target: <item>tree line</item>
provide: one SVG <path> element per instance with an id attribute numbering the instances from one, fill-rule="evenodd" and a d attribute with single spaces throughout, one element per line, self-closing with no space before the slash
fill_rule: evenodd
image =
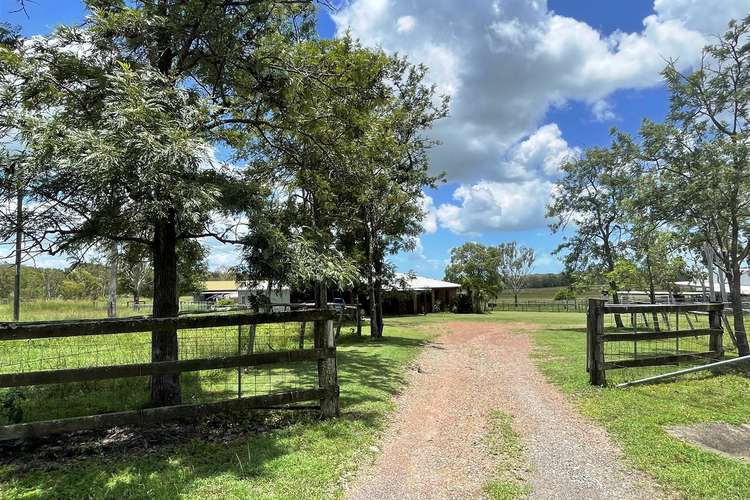
<path id="1" fill-rule="evenodd" d="M 655 303 L 655 291 L 673 289 L 676 278 L 706 280 L 705 255 L 715 256 L 715 262 L 727 279 L 740 356 L 750 354 L 745 331 L 740 282 L 741 272 L 750 255 L 750 134 L 748 99 L 750 92 L 750 17 L 729 23 L 727 32 L 704 49 L 698 65 L 689 73 L 680 72 L 675 62 L 669 62 L 662 73 L 671 97 L 669 111 L 663 124 L 645 118 L 636 137 L 613 129 L 611 145 L 604 147 L 588 148 L 581 156 L 565 163 L 547 212 L 553 232 L 572 231 L 556 252 L 563 257 L 567 271 L 577 284 L 607 283 L 614 303 L 619 301 L 618 292 L 627 289 L 646 289 Z"/>
<path id="2" fill-rule="evenodd" d="M 371 298 L 372 336 L 382 336 L 382 296 L 393 272 L 387 256 L 414 247 L 421 231 L 423 190 L 441 183 L 443 176 L 431 174 L 428 153 L 434 143 L 425 132 L 448 112 L 448 100 L 426 82 L 426 68 L 380 50 L 367 48 L 347 35 L 330 41 L 318 38 L 315 28 L 318 3 L 308 0 L 258 0 L 253 2 L 214 0 L 87 0 L 88 16 L 82 25 L 61 26 L 48 36 L 25 38 L 8 25 L 0 33 L 0 160 L 3 209 L 0 242 L 17 241 L 16 255 L 61 254 L 81 259 L 93 253 L 107 258 L 112 283 L 128 255 L 147 266 L 153 277 L 153 315 L 160 318 L 178 314 L 179 265 L 195 258 L 181 253 L 189 243 L 206 237 L 242 248 L 242 262 L 233 272 L 240 283 L 315 289 L 318 305 L 326 304 L 328 287 L 360 288 Z M 152 376 L 151 403 L 158 406 L 181 402 L 179 375 Z M 178 360 L 177 331 L 163 328 L 152 332 L 152 361 Z"/>

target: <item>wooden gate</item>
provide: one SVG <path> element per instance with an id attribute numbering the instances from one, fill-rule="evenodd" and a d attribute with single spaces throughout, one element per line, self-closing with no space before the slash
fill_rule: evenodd
<path id="1" fill-rule="evenodd" d="M 723 303 L 645 304 L 613 304 L 597 299 L 589 299 L 587 315 L 587 367 L 591 385 L 607 385 L 607 370 L 646 367 L 687 363 L 697 364 L 721 359 L 724 355 L 722 319 Z M 680 329 L 680 322 L 687 327 Z"/>

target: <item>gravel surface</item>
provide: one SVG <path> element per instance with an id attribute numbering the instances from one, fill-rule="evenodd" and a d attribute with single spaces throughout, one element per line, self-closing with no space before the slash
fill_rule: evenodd
<path id="1" fill-rule="evenodd" d="M 532 326 L 520 324 L 461 323 L 448 324 L 448 332 L 426 348 L 412 372 L 409 385 L 397 401 L 398 408 L 374 463 L 362 468 L 356 480 L 347 486 L 347 497 L 357 499 L 476 498 L 483 496 L 482 487 L 492 479 L 495 465 L 485 446 L 486 425 L 490 411 L 499 409 L 514 416 L 514 427 L 521 435 L 530 469 L 528 480 L 533 487 L 532 498 L 600 499 L 654 498 L 659 496 L 653 482 L 623 465 L 620 452 L 602 429 L 580 418 L 558 390 L 545 381 L 529 358 L 530 344 L 528 335 L 521 333 Z"/>

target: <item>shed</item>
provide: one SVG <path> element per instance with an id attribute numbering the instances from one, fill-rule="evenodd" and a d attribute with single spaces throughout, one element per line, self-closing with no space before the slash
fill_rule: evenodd
<path id="1" fill-rule="evenodd" d="M 396 273 L 396 282 L 391 290 L 384 294 L 383 305 L 383 314 L 424 314 L 435 311 L 448 311 L 453 304 L 462 285 L 449 282 L 421 276 L 410 277 L 403 273 Z"/>

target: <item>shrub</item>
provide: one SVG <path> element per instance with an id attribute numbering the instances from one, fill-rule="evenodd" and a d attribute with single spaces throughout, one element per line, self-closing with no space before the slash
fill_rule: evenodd
<path id="1" fill-rule="evenodd" d="M 554 300 L 571 300 L 576 298 L 576 292 L 571 289 L 569 289 L 565 288 L 567 289 L 562 289 L 557 291 L 554 297 Z"/>

